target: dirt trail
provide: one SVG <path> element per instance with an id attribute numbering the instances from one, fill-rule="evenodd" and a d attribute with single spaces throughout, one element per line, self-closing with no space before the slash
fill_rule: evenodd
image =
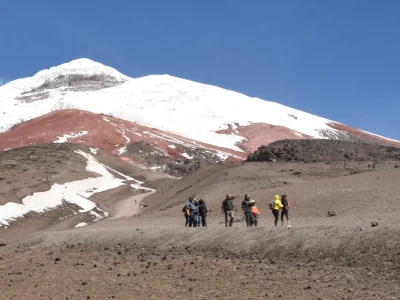
<path id="1" fill-rule="evenodd" d="M 131 217 L 137 213 L 139 211 L 140 203 L 145 198 L 150 195 L 154 193 L 155 192 L 149 192 L 147 193 L 139 194 L 122 200 L 116 204 L 115 211 L 115 215 L 110 218 L 109 220 L 113 220 L 126 217 Z"/>

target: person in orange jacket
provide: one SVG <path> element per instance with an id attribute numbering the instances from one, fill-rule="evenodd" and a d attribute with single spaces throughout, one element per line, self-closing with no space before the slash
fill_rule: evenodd
<path id="1" fill-rule="evenodd" d="M 185 222 L 185 227 L 188 227 L 190 223 L 191 219 L 191 213 L 189 207 L 188 207 L 191 202 L 193 198 L 194 197 L 190 197 L 189 200 L 190 201 L 186 204 L 184 206 L 182 209 L 183 214 L 184 212 Z"/>
<path id="2" fill-rule="evenodd" d="M 258 226 L 258 221 L 260 213 L 258 208 L 255 203 L 257 202 L 254 200 L 249 201 L 251 202 L 251 212 L 253 215 L 254 226 Z"/>

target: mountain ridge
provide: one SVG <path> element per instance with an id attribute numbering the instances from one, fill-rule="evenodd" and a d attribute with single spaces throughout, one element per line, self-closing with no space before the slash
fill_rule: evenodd
<path id="1" fill-rule="evenodd" d="M 353 128 L 332 120 L 324 118 L 274 102 L 252 97 L 230 90 L 168 75 L 152 75 L 136 78 L 129 77 L 112 68 L 88 59 L 83 58 L 37 72 L 34 76 L 16 80 L 0 87 L 0 132 L 6 132 L 17 124 L 40 117 L 55 111 L 74 110 L 106 115 L 179 136 L 181 138 L 216 147 L 232 154 L 242 152 L 244 157 L 259 147 L 281 139 L 326 139 L 365 140 L 393 146 L 400 147 L 398 141 Z M 66 134 L 78 134 L 64 126 Z"/>

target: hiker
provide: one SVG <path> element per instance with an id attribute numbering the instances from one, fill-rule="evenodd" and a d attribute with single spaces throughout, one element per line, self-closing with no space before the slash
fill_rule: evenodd
<path id="1" fill-rule="evenodd" d="M 190 211 L 187 206 L 186 203 L 182 209 L 183 214 L 184 212 L 185 220 L 185 227 L 187 227 L 189 225 L 190 221 Z"/>
<path id="2" fill-rule="evenodd" d="M 275 195 L 274 200 L 270 202 L 270 208 L 274 216 L 274 222 L 275 226 L 277 226 L 279 218 L 279 213 L 282 207 L 283 207 L 281 202 L 280 199 L 279 195 Z"/>
<path id="3" fill-rule="evenodd" d="M 207 218 L 208 208 L 204 200 L 202 199 L 200 199 L 198 203 L 199 203 L 199 215 L 201 220 L 201 224 L 203 227 L 207 227 Z"/>
<path id="4" fill-rule="evenodd" d="M 252 226 L 254 222 L 253 220 L 253 216 L 251 212 L 251 207 L 250 196 L 249 194 L 245 194 L 245 197 L 243 201 L 242 202 L 242 210 L 244 214 L 247 227 L 248 226 Z"/>
<path id="5" fill-rule="evenodd" d="M 189 199 L 187 203 L 186 204 L 187 209 L 188 209 L 190 214 L 189 215 L 189 222 L 188 226 L 191 227 L 196 227 L 196 220 L 197 212 L 197 208 L 194 203 L 194 197 L 189 197 Z"/>
<path id="6" fill-rule="evenodd" d="M 234 216 L 234 209 L 233 202 L 234 196 L 233 198 L 231 194 L 227 194 L 225 199 L 222 203 L 221 209 L 221 213 L 225 215 L 225 227 L 228 227 L 228 218 L 229 220 L 229 227 L 232 227 Z"/>
<path id="7" fill-rule="evenodd" d="M 287 194 L 286 196 L 285 194 L 281 196 L 281 203 L 283 207 L 282 206 L 281 214 L 281 218 L 282 226 L 284 226 L 284 217 L 286 216 L 288 226 L 286 227 L 290 228 L 290 224 L 289 213 L 290 202 L 287 199 Z"/>
<path id="8" fill-rule="evenodd" d="M 196 209 L 195 214 L 195 223 L 194 227 L 200 227 L 201 222 L 201 218 L 199 214 L 199 204 L 197 200 L 195 199 L 194 198 L 193 202 Z"/>
<path id="9" fill-rule="evenodd" d="M 258 226 L 258 222 L 259 216 L 260 215 L 259 210 L 255 203 L 257 202 L 254 200 L 249 201 L 251 202 L 251 211 L 253 216 L 254 226 Z"/>

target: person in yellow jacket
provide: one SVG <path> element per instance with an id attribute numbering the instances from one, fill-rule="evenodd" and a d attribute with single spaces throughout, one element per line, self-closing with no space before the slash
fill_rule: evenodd
<path id="1" fill-rule="evenodd" d="M 280 197 L 279 195 L 275 195 L 274 200 L 270 203 L 270 207 L 274 216 L 274 222 L 275 226 L 277 226 L 279 219 L 279 213 L 283 206 L 281 202 Z"/>

